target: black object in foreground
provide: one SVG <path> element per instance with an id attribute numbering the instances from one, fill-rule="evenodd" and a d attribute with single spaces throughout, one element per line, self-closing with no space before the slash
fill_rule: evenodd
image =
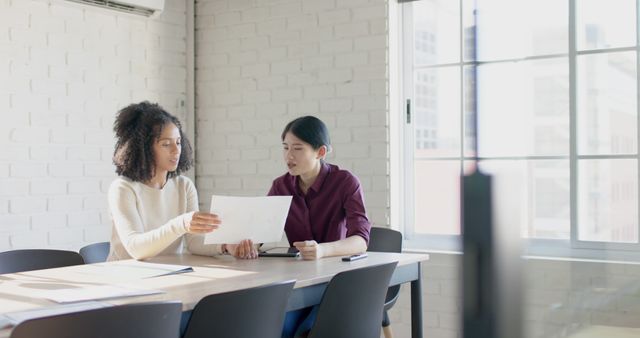
<path id="1" fill-rule="evenodd" d="M 363 253 L 361 254 L 357 254 L 349 256 L 343 257 L 342 256 L 342 261 L 353 261 L 366 258 L 367 257 L 368 257 L 367 253 Z"/>
<path id="2" fill-rule="evenodd" d="M 284 248 L 286 247 L 277 247 L 268 250 L 259 252 L 259 257 L 299 257 L 300 254 L 298 250 L 294 247 Z"/>

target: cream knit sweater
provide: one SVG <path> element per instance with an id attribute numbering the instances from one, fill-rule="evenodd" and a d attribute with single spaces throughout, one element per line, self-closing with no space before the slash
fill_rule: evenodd
<path id="1" fill-rule="evenodd" d="M 119 177 L 111 183 L 108 194 L 108 200 L 112 223 L 111 247 L 108 259 L 110 261 L 134 258 L 143 259 L 158 255 L 182 253 L 185 245 L 190 253 L 202 255 L 210 255 L 221 254 L 220 245 L 204 245 L 204 235 L 187 234 L 187 227 L 186 223 L 194 212 L 198 210 L 198 200 L 195 186 L 189 178 L 181 176 L 168 179 L 163 189 L 156 189 L 139 182 L 135 182 L 125 177 Z"/>

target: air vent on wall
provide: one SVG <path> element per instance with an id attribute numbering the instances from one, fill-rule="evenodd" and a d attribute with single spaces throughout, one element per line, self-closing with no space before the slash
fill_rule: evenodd
<path id="1" fill-rule="evenodd" d="M 113 10 L 139 15 L 147 16 L 148 17 L 162 11 L 164 7 L 164 0 L 92 0 L 67 0 L 67 1 L 100 7 Z"/>

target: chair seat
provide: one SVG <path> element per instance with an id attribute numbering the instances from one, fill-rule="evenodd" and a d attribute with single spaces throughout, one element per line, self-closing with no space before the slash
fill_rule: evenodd
<path id="1" fill-rule="evenodd" d="M 388 288 L 386 296 L 385 301 L 384 307 L 385 311 L 389 310 L 396 302 L 399 296 L 400 289 L 400 285 L 396 285 Z"/>

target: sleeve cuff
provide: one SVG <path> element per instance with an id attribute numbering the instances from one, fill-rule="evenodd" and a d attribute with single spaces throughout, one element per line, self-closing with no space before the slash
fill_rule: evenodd
<path id="1" fill-rule="evenodd" d="M 188 233 L 188 220 L 191 219 L 194 213 L 195 212 L 188 212 L 178 217 L 182 219 L 177 223 L 181 224 L 182 227 L 181 228 L 184 234 Z"/>
<path id="2" fill-rule="evenodd" d="M 218 244 L 216 250 L 217 254 L 219 255 L 223 255 L 228 254 L 228 251 L 225 250 L 224 245 L 225 244 Z"/>

